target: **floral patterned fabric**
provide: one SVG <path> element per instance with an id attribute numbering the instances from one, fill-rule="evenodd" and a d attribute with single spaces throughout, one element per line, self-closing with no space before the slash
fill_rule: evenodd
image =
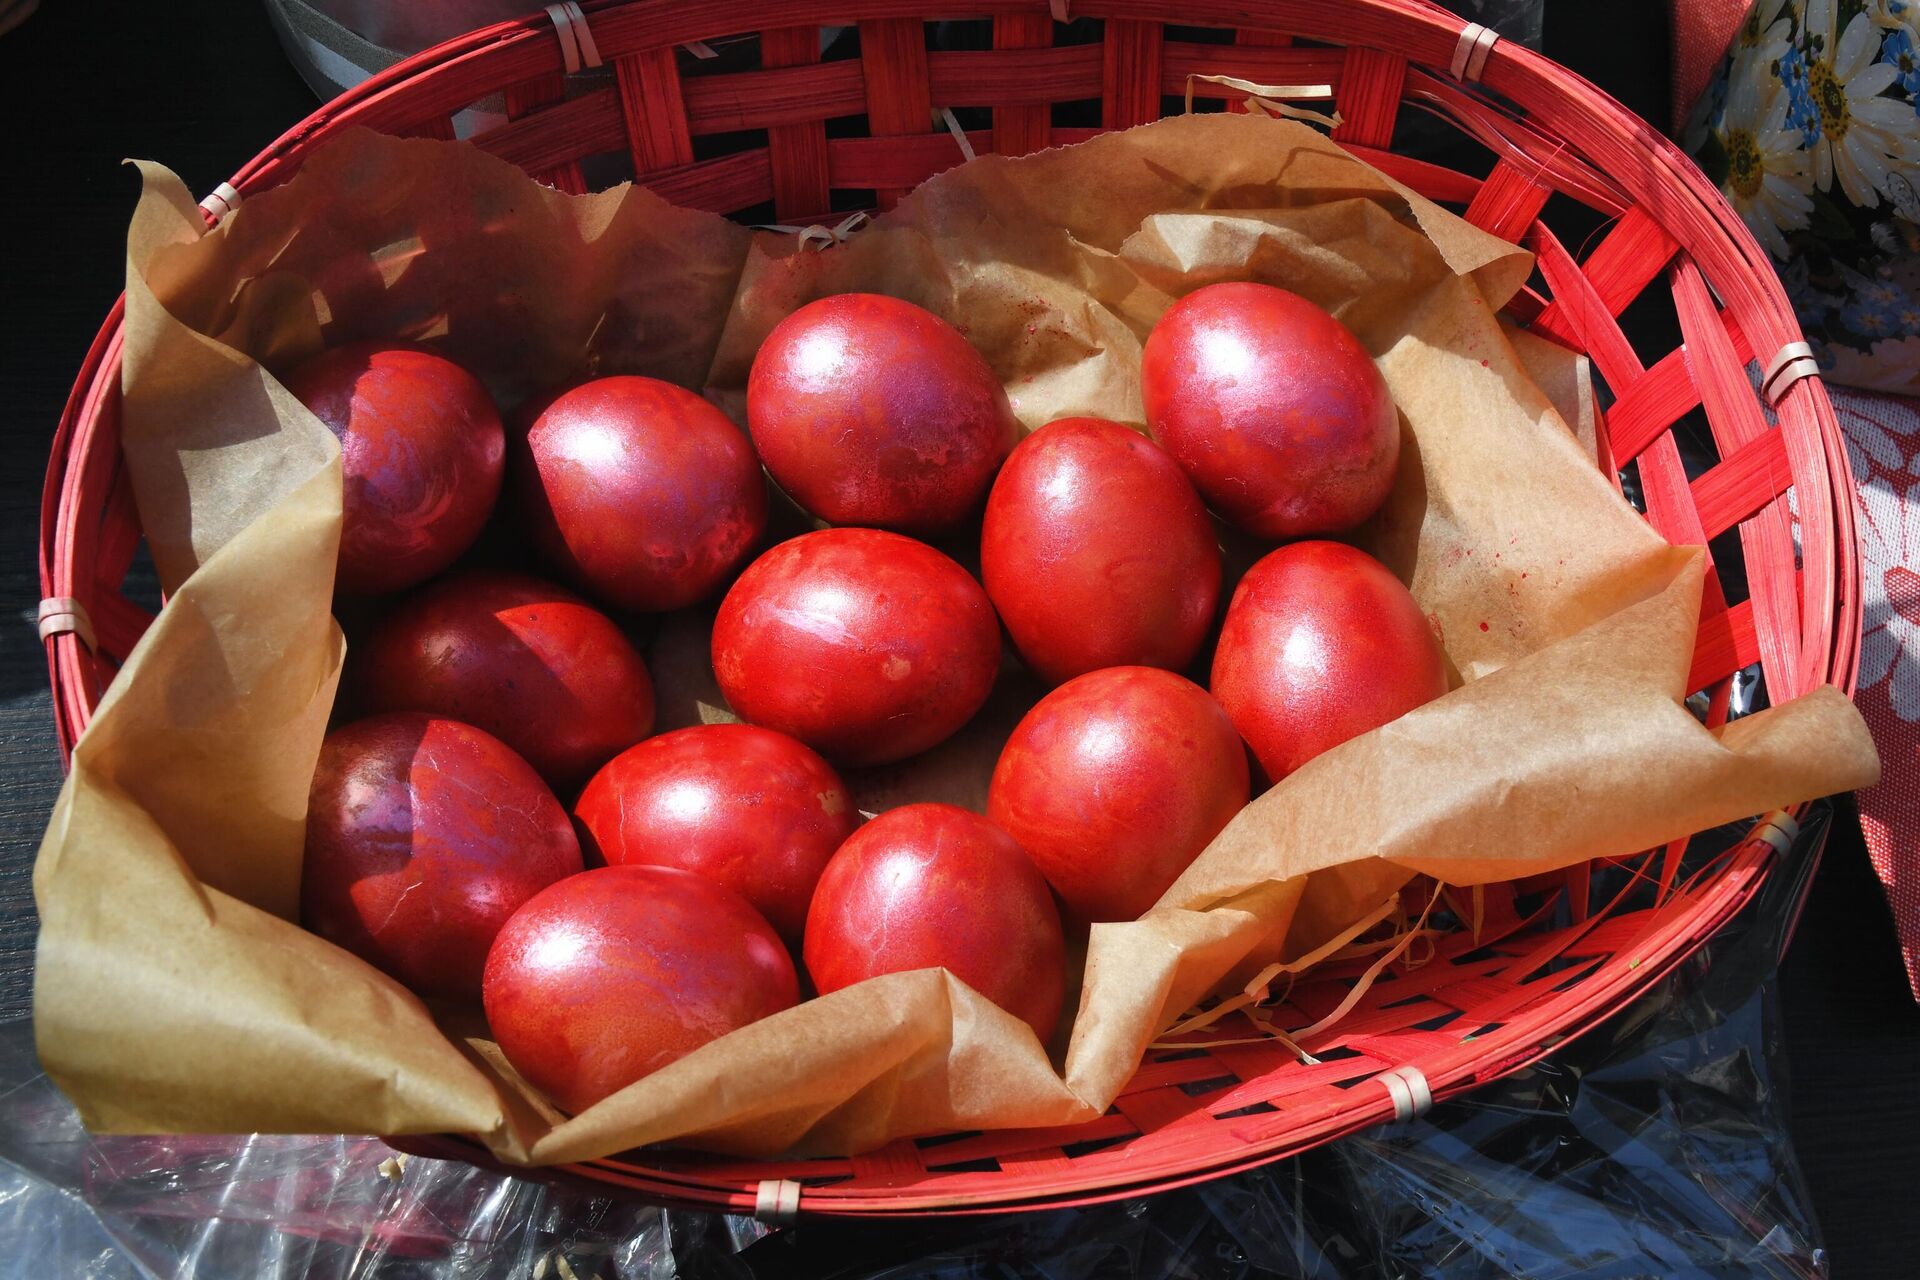
<path id="1" fill-rule="evenodd" d="M 1920 393 L 1920 0 L 1756 0 L 1687 126 L 1682 141 L 1730 200 L 1758 241 L 1781 263 L 1782 278 L 1828 380 L 1891 392 Z"/>
<path id="2" fill-rule="evenodd" d="M 1863 624 L 1856 703 L 1867 722 L 1883 759 L 1883 781 L 1857 795 L 1864 837 L 1876 871 L 1886 889 L 1898 928 L 1906 967 L 1916 998 L 1920 998 L 1920 570 L 1920 403 L 1835 389 L 1834 405 L 1849 442 L 1850 458 L 1859 483 Z"/>

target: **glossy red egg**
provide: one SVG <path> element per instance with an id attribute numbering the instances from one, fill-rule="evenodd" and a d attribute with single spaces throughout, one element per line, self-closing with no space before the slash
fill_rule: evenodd
<path id="1" fill-rule="evenodd" d="M 813 890 L 828 860 L 858 824 L 859 816 L 839 775 L 817 753 L 791 737 L 752 725 L 718 724 L 686 728 L 648 740 L 612 759 L 588 784 L 573 809 L 590 843 L 609 864 L 670 866 L 700 874 L 739 893 L 791 943 L 800 943 Z"/>
<path id="2" fill-rule="evenodd" d="M 545 887 L 582 869 L 581 853 L 566 812 L 531 767 L 495 737 L 465 724 L 409 712 L 360 719 L 326 736 L 310 792 L 301 898 L 305 926 L 380 968 L 419 994 L 470 999 L 479 997 L 483 964 L 496 934 L 517 909 Z"/>
<path id="3" fill-rule="evenodd" d="M 505 442 L 500 418 L 484 386 L 464 368 L 423 348 L 404 343 L 362 342 L 325 351 L 285 377 L 285 386 L 341 440 L 343 472 L 343 518 L 337 586 L 345 594 L 392 592 L 419 583 L 448 566 L 475 541 L 492 510 L 502 483 Z"/>
<path id="4" fill-rule="evenodd" d="M 412 710 L 446 716 L 487 730 L 516 750 L 555 787 L 570 793 L 601 765 L 651 732 L 654 714 L 653 688 L 643 659 L 616 624 L 573 593 L 526 574 L 472 570 L 435 582 L 404 601 L 378 625 L 360 651 L 363 696 L 369 711 Z"/>
<path id="5" fill-rule="evenodd" d="M 1145 344 L 1141 368 L 1143 402 L 1153 437 L 1174 456 L 1211 507 L 1230 522 L 1261 538 L 1284 539 L 1345 530 L 1368 518 L 1382 505 L 1393 485 L 1400 448 L 1398 414 L 1384 379 L 1362 345 L 1337 319 L 1305 298 L 1269 285 L 1236 282 L 1204 286 L 1166 310 Z"/>
<path id="6" fill-rule="evenodd" d="M 1106 668 L 1071 680 L 1038 702 L 1016 728 L 1001 753 L 990 785 L 988 815 L 1024 847 L 1075 918 L 1091 922 L 1135 919 L 1144 914 L 1249 800 L 1249 773 L 1244 746 L 1224 711 L 1205 690 L 1178 675 L 1151 667 Z"/>
<path id="7" fill-rule="evenodd" d="M 523 440 L 515 439 L 517 484 L 535 547 L 555 570 L 607 604 L 627 610 L 664 611 L 684 607 L 719 590 L 751 553 L 766 526 L 767 498 L 764 479 L 748 438 L 719 410 L 698 395 L 672 384 L 641 376 L 600 378 L 562 393 L 539 409 Z"/>
<path id="8" fill-rule="evenodd" d="M 513 1068 L 564 1110 L 576 1113 L 723 1035 L 795 1005 L 799 994 L 792 958 L 768 924 L 738 894 L 692 873 L 661 867 L 620 866 L 595 869 L 559 882 L 526 903 L 502 929 L 486 961 L 483 1006 L 497 1044 Z"/>
<path id="9" fill-rule="evenodd" d="M 1279 548 L 1256 563 L 1239 583 L 1226 613 L 1212 671 L 1211 689 L 1271 779 L 1277 781 L 1320 753 L 1384 724 L 1448 691 L 1448 664 L 1425 615 L 1407 588 L 1378 560 L 1345 544 L 1316 540 Z"/>
<path id="10" fill-rule="evenodd" d="M 768 550 L 741 575 L 720 606 L 712 634 L 712 668 L 732 709 L 750 722 L 791 735 L 843 765 L 868 765 L 904 759 L 947 739 L 978 711 L 992 689 L 1000 658 L 999 628 L 985 591 L 959 564 L 927 545 L 896 534 L 870 529 L 831 529 L 802 535 Z"/>
<path id="11" fill-rule="evenodd" d="M 979 815 L 948 804 L 922 803 L 889 810 L 864 826 L 838 850 L 820 881 L 807 924 L 803 959 L 822 995 L 881 974 L 942 967 L 1030 1026 L 1044 1045 L 1058 1021 L 1064 986 L 1064 942 L 1058 912 L 1044 879 L 1013 838 Z"/>
<path id="12" fill-rule="evenodd" d="M 1006 393 L 986 362 L 953 326 L 924 309 L 892 297 L 858 293 L 830 296 L 804 306 L 776 325 L 754 359 L 747 386 L 747 412 L 754 443 L 773 478 L 805 509 L 828 522 L 928 533 L 951 528 L 973 513 L 1019 432 Z"/>
<path id="13" fill-rule="evenodd" d="M 1218 603 L 1222 569 L 1220 551 L 1202 502 L 1174 460 L 1151 440 L 1119 424 L 1087 417 L 1053 421 L 1028 437 L 1012 453 L 990 492 L 982 533 L 982 579 L 1026 666 L 1052 684 L 1108 666 L 1140 665 L 1178 669 L 1191 662 L 1205 638 Z"/>

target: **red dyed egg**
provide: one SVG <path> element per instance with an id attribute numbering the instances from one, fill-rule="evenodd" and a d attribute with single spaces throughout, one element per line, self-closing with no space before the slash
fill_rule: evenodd
<path id="1" fill-rule="evenodd" d="M 1067 682 L 1037 703 L 1012 733 L 998 760 L 990 787 L 988 814 L 1026 850 L 1074 916 L 1087 921 L 1133 920 L 1146 913 L 1249 799 L 1249 773 L 1244 746 L 1226 714 L 1205 690 L 1172 672 L 1138 666 L 1103 669 Z"/>
<path id="2" fill-rule="evenodd" d="M 1129 664 L 1181 669 L 1199 652 L 1219 599 L 1221 555 L 1202 503 L 1174 460 L 1151 440 L 1125 427 L 1101 419 L 1073 418 L 1049 423 L 1017 446 L 995 482 L 986 509 L 982 538 L 982 579 L 1028 668 L 1054 684 L 1105 667 Z"/>
<path id="3" fill-rule="evenodd" d="M 897 534 L 865 529 L 831 529 L 803 535 L 768 550 L 742 574 L 721 605 L 712 634 L 712 660 L 717 681 L 731 706 L 743 719 L 794 736 L 841 764 L 862 765 L 895 761 L 925 750 L 959 730 L 985 702 L 997 673 L 1001 645 L 995 616 L 984 590 L 959 564 L 929 546 Z"/>
<path id="4" fill-rule="evenodd" d="M 404 343 L 362 342 L 325 351 L 285 377 L 285 386 L 341 440 L 343 472 L 343 517 L 337 586 L 343 593 L 364 594 L 393 591 L 419 583 L 448 566 L 475 541 L 500 492 L 505 444 L 500 418 L 483 384 L 460 366 L 423 348 Z"/>
<path id="5" fill-rule="evenodd" d="M 730 1032 L 794 1005 L 799 995 L 793 960 L 771 928 L 738 894 L 701 877 L 669 868 L 624 866 L 595 869 L 562 881 L 526 903 L 502 929 L 486 961 L 483 1006 L 497 1044 L 514 1069 L 566 1111 L 577 1112 Z"/>
<path id="6" fill-rule="evenodd" d="M 898 299 L 874 294 L 841 294 L 809 303 L 776 325 L 755 357 L 747 386 L 747 412 L 754 443 L 773 478 L 805 509 L 830 523 L 887 527 L 921 534 L 950 528 L 972 513 L 1019 432 L 1006 393 L 983 358 L 954 327 L 928 311 Z"/>
<path id="7" fill-rule="evenodd" d="M 608 864 L 671 866 L 699 874 L 738 892 L 790 942 L 800 942 L 813 890 L 827 862 L 860 819 L 841 780 L 823 758 L 790 736 L 749 725 L 717 724 L 682 729 L 643 742 L 610 761 L 588 784 L 573 811 Z"/>
<path id="8" fill-rule="evenodd" d="M 582 869 L 581 855 L 568 816 L 530 766 L 495 737 L 465 724 L 411 712 L 373 716 L 334 730 L 323 742 L 310 794 L 301 898 L 306 927 L 382 969 L 419 994 L 472 999 L 479 995 L 483 964 L 496 934 L 518 908 L 545 887 Z"/>
<path id="9" fill-rule="evenodd" d="M 806 968 L 823 995 L 880 974 L 943 967 L 991 1001 L 1028 1024 L 1045 1044 L 1057 1023 L 1064 987 L 1064 942 L 1058 912 L 1044 879 L 1014 839 L 984 818 L 949 804 L 922 803 L 889 810 L 856 832 L 834 856 L 820 882 L 807 923 L 804 953 Z"/>
<path id="10" fill-rule="evenodd" d="M 1344 544 L 1315 540 L 1282 547 L 1260 560 L 1241 580 L 1228 607 L 1212 670 L 1211 689 L 1269 776 L 1276 781 L 1328 749 L 1386 723 L 1448 691 L 1445 656 L 1415 598 L 1385 566 L 1367 554 Z"/>
<path id="11" fill-rule="evenodd" d="M 516 451 L 517 480 L 534 543 L 548 563 L 598 598 L 625 610 L 666 611 L 694 603 L 719 589 L 751 552 L 765 529 L 768 494 L 749 440 L 720 410 L 690 391 L 656 379 L 622 376 L 599 379 L 562 393 L 541 407 Z"/>
<path id="12" fill-rule="evenodd" d="M 1256 537 L 1279 539 L 1343 530 L 1362 522 L 1381 506 L 1393 485 L 1400 445 L 1398 415 L 1384 379 L 1355 335 L 1320 307 L 1286 290 L 1255 283 L 1221 283 L 1191 292 L 1165 312 L 1145 343 L 1141 368 L 1144 409 L 1154 438 L 1174 456 L 1214 511 Z"/>
<path id="13" fill-rule="evenodd" d="M 412 710 L 442 715 L 485 729 L 515 749 L 555 787 L 571 791 L 601 765 L 651 732 L 654 713 L 653 687 L 641 657 L 615 623 L 571 592 L 525 574 L 474 570 L 434 583 L 405 601 L 382 621 L 362 649 L 364 698 L 370 711 Z"/>

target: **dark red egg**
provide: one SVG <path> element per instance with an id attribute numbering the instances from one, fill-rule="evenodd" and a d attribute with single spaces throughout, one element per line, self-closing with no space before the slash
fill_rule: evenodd
<path id="1" fill-rule="evenodd" d="M 1058 912 L 1044 879 L 1012 837 L 975 813 L 948 804 L 920 803 L 887 811 L 859 830 L 835 854 L 819 884 L 807 922 L 804 955 L 806 968 L 822 995 L 883 974 L 942 966 L 989 1000 L 1027 1023 L 1044 1044 L 1057 1024 L 1064 988 L 1064 942 Z"/>
<path id="2" fill-rule="evenodd" d="M 795 1005 L 799 995 L 792 958 L 771 928 L 737 893 L 691 873 L 662 867 L 618 866 L 591 870 L 554 885 L 525 904 L 501 930 L 486 961 L 483 1007 L 497 1044 L 514 1069 L 566 1111 L 576 1113 L 729 1032 Z"/>
<path id="3" fill-rule="evenodd" d="M 1001 753 L 990 785 L 988 814 L 1026 850 L 1075 918 L 1091 922 L 1135 919 L 1146 913 L 1249 799 L 1249 773 L 1244 746 L 1224 711 L 1205 690 L 1178 675 L 1151 667 L 1108 668 L 1070 680 L 1038 702 L 1016 728 Z"/>
<path id="4" fill-rule="evenodd" d="M 358 720 L 326 736 L 310 792 L 300 901 L 306 927 L 375 965 L 421 995 L 478 998 L 483 966 L 495 935 L 520 906 L 549 885 L 582 869 L 582 857 L 566 812 L 531 767 L 497 738 L 469 725 L 416 713 L 394 713 Z"/>
<path id="5" fill-rule="evenodd" d="M 483 384 L 459 365 L 414 344 L 363 341 L 324 352 L 288 374 L 284 385 L 341 440 L 343 473 L 343 517 L 337 586 L 345 594 L 390 592 L 419 583 L 448 566 L 474 542 L 491 513 L 501 487 L 505 445 L 501 420 Z"/>
<path id="6" fill-rule="evenodd" d="M 1384 379 L 1356 337 L 1329 313 L 1298 295 L 1264 284 L 1237 282 L 1204 286 L 1165 311 L 1145 344 L 1140 372 L 1145 413 L 1154 438 L 1174 456 L 1211 507 L 1230 522 L 1261 538 L 1284 539 L 1345 530 L 1368 518 L 1383 504 L 1394 482 L 1400 446 L 1398 414 Z"/>
<path id="7" fill-rule="evenodd" d="M 1053 421 L 1024 440 L 1012 453 L 990 492 L 982 534 L 982 579 L 1026 666 L 1052 684 L 1110 666 L 1141 665 L 1179 669 L 1194 659 L 1213 620 L 1221 583 L 1221 555 L 1203 504 L 1175 461 L 1151 440 L 1119 424 L 1089 417 Z"/>
<path id="8" fill-rule="evenodd" d="M 648 740 L 612 759 L 588 784 L 574 808 L 589 843 L 609 864 L 669 866 L 700 874 L 739 893 L 791 943 L 800 943 L 813 890 L 828 860 L 858 824 L 859 816 L 843 783 L 826 760 L 792 737 L 750 725 L 718 724 L 686 728 Z"/>
<path id="9" fill-rule="evenodd" d="M 446 716 L 487 730 L 516 750 L 555 787 L 570 792 L 603 763 L 650 733 L 654 715 L 653 689 L 643 659 L 614 622 L 571 592 L 526 574 L 472 570 L 432 584 L 399 605 L 378 626 L 361 649 L 362 693 L 369 711 L 412 710 Z"/>
<path id="10" fill-rule="evenodd" d="M 540 407 L 523 439 L 515 439 L 517 484 L 534 544 L 550 565 L 594 596 L 623 610 L 664 611 L 684 607 L 717 591 L 749 555 L 765 530 L 768 494 L 749 439 L 718 409 L 698 395 L 672 384 L 644 377 L 620 376 L 595 380 L 562 393 Z"/>
<path id="11" fill-rule="evenodd" d="M 896 534 L 870 529 L 830 529 L 802 535 L 768 550 L 741 575 L 720 606 L 711 638 L 714 674 L 731 707 L 747 721 L 789 734 L 844 765 L 868 765 L 904 759 L 947 739 L 978 711 L 992 689 L 1000 658 L 999 628 L 985 591 L 959 564 L 927 545 Z"/>
<path id="12" fill-rule="evenodd" d="M 1378 560 L 1345 544 L 1316 540 L 1279 548 L 1256 563 L 1241 580 L 1228 607 L 1212 668 L 1211 689 L 1271 779 L 1277 781 L 1328 749 L 1380 726 L 1448 691 L 1448 664 L 1425 615 L 1407 588 Z"/>
<path id="13" fill-rule="evenodd" d="M 756 355 L 747 384 L 747 414 L 754 443 L 773 478 L 804 508 L 827 522 L 930 533 L 953 527 L 973 512 L 1019 432 L 1007 395 L 987 363 L 953 326 L 924 309 L 892 297 L 859 293 L 829 296 L 802 307 L 776 325 Z"/>

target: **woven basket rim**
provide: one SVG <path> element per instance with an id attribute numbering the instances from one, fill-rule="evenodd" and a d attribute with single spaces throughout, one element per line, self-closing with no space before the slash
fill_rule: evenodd
<path id="1" fill-rule="evenodd" d="M 1761 358 L 1800 336 L 1770 262 L 1717 190 L 1670 141 L 1603 92 L 1538 54 L 1501 40 L 1487 59 L 1485 78 L 1541 125 L 1543 107 L 1566 108 L 1607 147 L 1638 161 L 1644 170 L 1609 170 L 1629 188 L 1644 183 L 1665 201 L 1661 226 L 1720 293 L 1719 302 Z M 934 1177 L 920 1190 L 868 1180 L 806 1187 L 801 1202 L 808 1213 L 893 1216 L 932 1213 L 983 1213 L 1088 1203 L 1166 1189 L 1246 1169 L 1394 1117 L 1395 1101 L 1385 1088 L 1353 1088 L 1344 1106 L 1307 1127 L 1285 1128 L 1199 1156 L 1184 1154 L 1117 1172 L 1102 1163 L 1051 1177 L 969 1174 L 970 1184 Z M 1750 899 L 1779 853 L 1769 840 L 1751 834 L 1685 906 L 1581 980 L 1579 997 L 1535 1006 L 1464 1048 L 1422 1059 L 1435 1098 L 1457 1093 L 1531 1063 L 1613 1013 L 1658 981 Z M 1809 563 L 1792 591 L 1806 591 L 1797 663 L 1779 656 L 1774 667 L 1787 694 L 1829 682 L 1851 693 L 1856 672 L 1860 609 L 1852 475 L 1839 425 L 1817 376 L 1796 383 L 1775 409 L 1795 477 L 1823 494 L 1813 512 L 1802 502 L 1802 520 L 1829 519 L 1809 533 L 1809 548 L 1831 536 L 1826 563 Z M 125 480 L 117 449 L 122 303 L 117 301 L 86 357 L 56 433 L 43 495 L 40 562 L 43 596 L 88 599 L 98 613 L 114 589 L 91 570 L 106 529 L 105 505 Z M 381 121 L 425 88 L 468 103 L 503 86 L 562 70 L 553 22 L 539 13 L 477 30 L 405 60 L 324 105 L 240 168 L 229 182 L 244 197 L 288 179 L 311 147 L 344 127 Z M 1357 15 L 1391 25 L 1408 36 L 1393 52 L 1439 83 L 1469 23 L 1420 0 L 1270 0 L 1233 7 L 1243 27 L 1265 17 L 1299 35 L 1333 43 Z M 627 56 L 760 29 L 792 7 L 769 0 L 594 0 L 581 6 L 603 48 Z M 752 1213 L 764 1178 L 729 1175 L 730 1161 L 675 1158 L 659 1166 L 600 1160 L 568 1171 L 599 1184 L 623 1185 L 650 1199 Z M 48 638 L 49 668 L 64 759 L 104 686 L 102 666 L 73 633 Z M 843 0 L 833 12 L 848 21 L 1046 14 L 1047 0 L 981 0 L 954 6 L 904 0 Z M 1073 16 L 1172 25 L 1224 19 L 1223 6 L 1143 0 L 1086 0 L 1072 5 Z M 1709 230 L 1682 240 L 1671 223 L 1693 217 Z M 438 1151 L 486 1162 L 455 1144 Z"/>

